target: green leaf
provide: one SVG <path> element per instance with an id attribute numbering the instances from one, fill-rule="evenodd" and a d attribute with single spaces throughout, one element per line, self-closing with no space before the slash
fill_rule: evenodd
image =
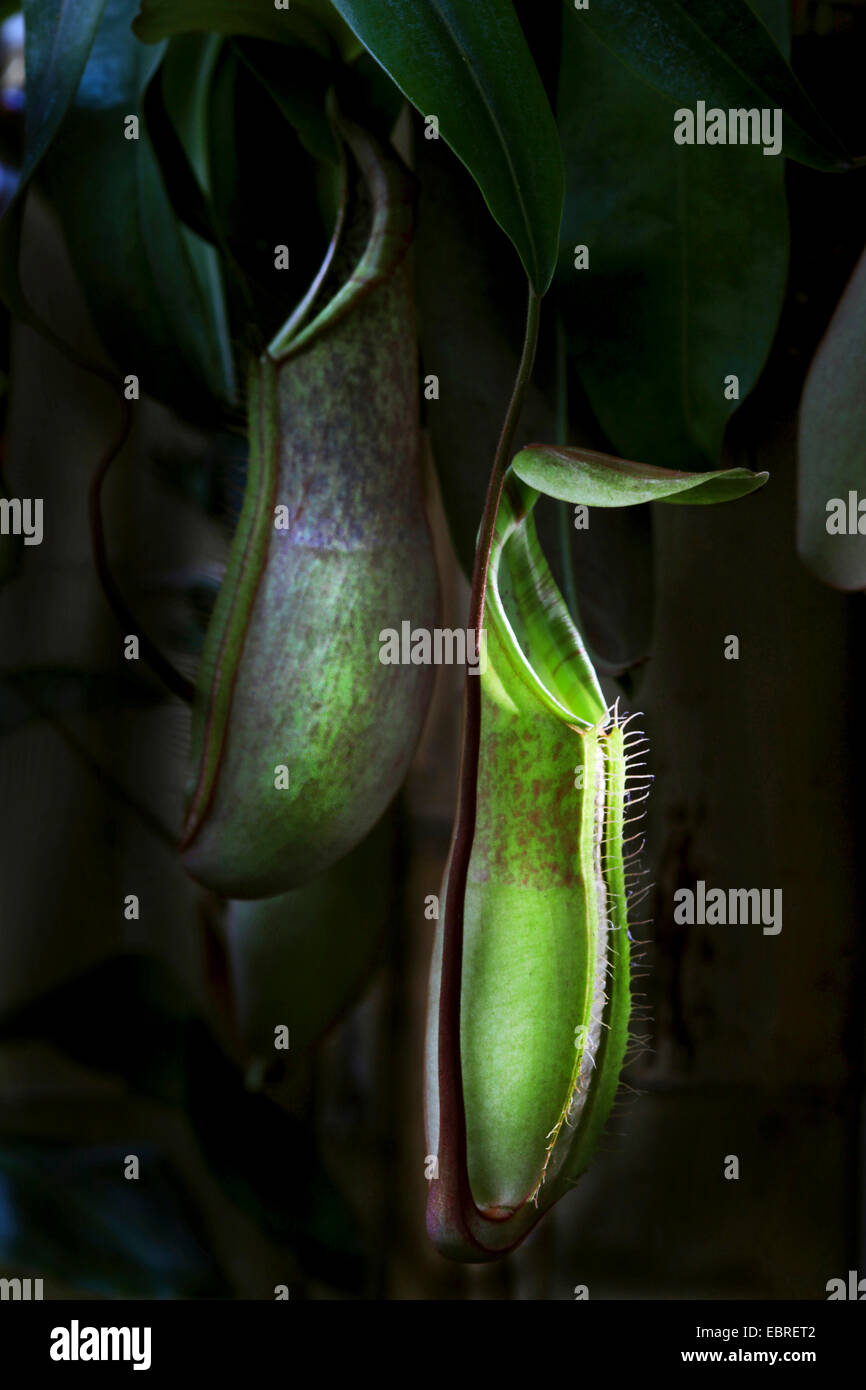
<path id="1" fill-rule="evenodd" d="M 544 90 L 510 0 L 416 0 L 410 6 L 398 0 L 335 0 L 336 6 L 364 44 L 423 116 L 437 116 L 441 134 L 478 182 L 493 217 L 513 241 L 536 292 L 545 293 L 554 271 L 563 192 L 562 160 L 555 125 Z"/>
<path id="2" fill-rule="evenodd" d="M 32 317 L 18 281 L 18 267 L 24 194 L 31 179 L 54 138 L 75 95 L 107 0 L 23 0 L 25 27 L 26 104 L 24 153 L 15 193 L 0 222 L 0 294 L 11 309 L 26 320 Z"/>
<path id="3" fill-rule="evenodd" d="M 292 1066 L 354 1003 L 369 981 L 382 950 L 385 927 L 394 908 L 394 819 L 388 813 L 346 857 L 304 886 L 277 897 L 229 904 L 226 920 L 226 946 L 233 984 L 234 1015 L 249 1056 L 251 1075 L 265 1077 L 275 1061 L 275 1026 L 282 1024 L 290 1029 L 290 1049 L 285 1062 Z"/>
<path id="4" fill-rule="evenodd" d="M 212 412 L 218 402 L 233 399 L 234 381 L 220 271 L 214 250 L 177 221 L 144 126 L 138 139 L 124 139 L 124 117 L 141 113 L 144 91 L 164 52 L 142 46 L 129 31 L 137 0 L 110 0 L 71 112 L 48 160 L 50 191 L 64 226 L 70 253 L 100 335 L 121 370 L 139 375 L 142 391 L 176 406 L 186 414 Z M 187 75 L 191 89 L 195 89 L 199 74 L 192 67 Z M 192 100 L 189 120 L 200 121 L 200 110 Z"/>
<path id="5" fill-rule="evenodd" d="M 210 87 L 223 42 L 216 36 L 187 35 L 178 38 L 168 45 L 163 63 L 162 82 L 164 101 L 199 183 L 206 193 L 210 193 L 210 169 L 211 155 L 208 125 L 208 108 Z"/>
<path id="6" fill-rule="evenodd" d="M 24 0 L 26 93 L 25 142 L 24 160 L 20 176 L 22 184 L 26 183 L 50 145 L 76 93 L 106 4 L 106 0 Z"/>
<path id="7" fill-rule="evenodd" d="M 707 504 L 735 500 L 757 489 L 767 481 L 769 473 L 754 473 L 742 468 L 703 473 L 680 472 L 634 462 L 579 448 L 551 445 L 532 445 L 520 451 L 511 464 L 513 472 L 536 491 L 570 503 L 601 507 L 621 507 L 654 501 Z"/>
<path id="8" fill-rule="evenodd" d="M 841 298 L 807 375 L 800 409 L 798 459 L 797 550 L 804 564 L 824 583 L 847 591 L 866 589 L 866 539 L 861 531 L 850 535 L 849 491 L 859 494 L 854 503 L 854 528 L 864 524 L 857 512 L 857 501 L 866 498 L 866 461 L 863 454 L 866 437 L 866 255 L 864 251 Z"/>
<path id="9" fill-rule="evenodd" d="M 144 42 L 153 43 L 174 35 L 196 31 L 246 36 L 284 43 L 308 45 L 325 57 L 330 56 L 331 42 L 336 43 L 343 58 L 348 61 L 360 52 L 360 46 L 329 0 L 292 0 L 289 8 L 277 8 L 272 0 L 142 0 L 139 14 L 133 24 L 134 33 Z"/>
<path id="10" fill-rule="evenodd" d="M 698 100 L 705 100 L 707 107 L 783 109 L 784 152 L 788 157 L 821 170 L 839 170 L 851 165 L 840 139 L 812 103 L 787 62 L 774 27 L 764 5 L 743 0 L 599 0 L 594 0 L 586 10 L 577 12 L 567 3 L 568 11 L 638 75 L 679 104 L 693 105 Z"/>
<path id="11" fill-rule="evenodd" d="M 147 88 L 144 101 L 144 113 L 148 133 L 173 210 L 181 222 L 211 244 L 218 245 L 214 214 L 209 195 L 210 186 L 209 133 L 207 123 L 214 72 L 222 40 L 209 36 L 188 35 L 171 40 L 161 66 Z M 198 80 L 190 85 L 189 76 L 191 69 L 198 74 Z"/>
<path id="12" fill-rule="evenodd" d="M 705 468 L 718 464 L 726 424 L 761 372 L 772 342 L 785 293 L 788 238 L 783 159 L 767 157 L 757 147 L 684 147 L 673 142 L 674 103 L 655 92 L 594 38 L 588 26 L 565 16 L 558 111 L 568 174 L 558 282 L 570 355 L 601 426 L 618 453 L 673 468 Z M 575 269 L 575 246 L 588 247 L 589 269 Z M 739 398 L 725 397 L 731 375 L 738 378 Z M 777 0 L 763 0 L 769 15 Z"/>

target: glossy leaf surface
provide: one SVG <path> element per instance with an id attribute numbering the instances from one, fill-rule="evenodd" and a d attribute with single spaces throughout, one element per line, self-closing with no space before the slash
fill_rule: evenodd
<path id="1" fill-rule="evenodd" d="M 593 0 L 585 11 L 576 12 L 576 18 L 638 75 L 680 104 L 704 100 L 708 108 L 781 108 L 784 113 L 784 154 L 817 169 L 832 170 L 845 167 L 847 160 L 840 139 L 813 104 L 787 62 L 778 23 L 786 8 L 774 0 L 714 0 L 710 5 L 704 0 Z"/>
<path id="2" fill-rule="evenodd" d="M 555 124 L 539 77 L 510 0 L 418 0 L 409 6 L 398 0 L 334 0 L 338 8 L 355 33 L 423 116 L 436 116 L 442 136 L 474 176 L 493 215 L 514 243 L 533 286 L 542 294 L 548 286 L 554 270 L 562 204 L 562 162 Z"/>
<path id="3" fill-rule="evenodd" d="M 578 13 L 565 11 L 557 113 L 568 172 L 558 282 L 570 359 L 601 425 L 616 452 L 663 467 L 703 469 L 718 465 L 727 422 L 755 383 L 769 353 L 784 298 L 789 253 L 783 156 L 767 156 L 756 146 L 682 146 L 674 141 L 675 100 L 655 91 L 597 39 Z M 761 9 L 770 21 L 778 9 L 777 0 L 762 0 Z M 586 247 L 589 268 L 576 268 L 579 247 Z M 774 28 L 784 42 L 786 20 Z"/>

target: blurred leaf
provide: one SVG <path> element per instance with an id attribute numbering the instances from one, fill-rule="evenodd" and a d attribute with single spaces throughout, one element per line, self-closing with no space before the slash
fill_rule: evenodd
<path id="1" fill-rule="evenodd" d="M 866 590 L 866 516 L 854 516 L 857 534 L 847 534 L 850 491 L 858 494 L 853 507 L 866 499 L 866 255 L 864 251 L 841 298 L 807 375 L 800 409 L 798 455 L 797 550 L 803 562 L 822 582 L 843 590 Z M 843 503 L 847 522 L 845 532 L 831 534 L 827 528 L 832 519 L 827 505 L 835 498 Z"/>
<path id="2" fill-rule="evenodd" d="M 222 41 L 218 37 L 191 35 L 174 40 L 167 46 L 161 72 L 165 105 L 196 176 L 203 189 L 209 193 L 211 185 L 210 174 L 211 155 L 207 114 L 210 85 L 217 60 L 222 49 Z"/>
<path id="3" fill-rule="evenodd" d="M 104 1296 L 166 1299 L 231 1297 L 231 1292 L 207 1245 L 188 1194 L 159 1150 L 135 1137 L 125 1145 L 86 1147 L 5 1137 L 0 1144 L 0 1260 L 6 1267 L 60 1280 L 73 1287 Z M 140 1158 L 140 1180 L 131 1182 L 124 1177 L 124 1160 L 130 1152 Z"/>
<path id="4" fill-rule="evenodd" d="M 171 206 L 145 129 L 138 140 L 124 138 L 124 116 L 140 113 L 144 91 L 164 51 L 143 47 L 129 31 L 136 0 L 110 0 L 71 111 L 48 159 L 50 189 L 64 227 L 72 258 L 99 333 L 121 370 L 139 375 L 142 391 L 176 406 L 183 414 L 212 414 L 220 402 L 231 400 L 235 389 L 218 263 L 214 251 L 179 222 Z M 197 81 L 196 71 L 189 71 L 190 85 Z"/>
<path id="5" fill-rule="evenodd" d="M 231 966 L 235 1012 L 240 1033 L 262 1073 L 280 1054 L 274 1052 L 275 1027 L 288 1026 L 290 1037 L 289 1062 L 294 1062 L 352 1005 L 368 981 L 381 950 L 392 897 L 393 820 L 387 813 L 365 840 L 337 864 L 302 887 L 274 899 L 231 902 L 227 919 L 227 948 Z"/>
<path id="6" fill-rule="evenodd" d="M 183 1027 L 188 1011 L 186 1001 L 161 963 L 144 955 L 128 954 L 107 959 L 0 1016 L 0 1043 L 38 1040 L 50 1044 L 83 1066 L 122 1077 L 132 1089 L 161 1100 L 178 1102 L 183 1097 Z"/>
<path id="7" fill-rule="evenodd" d="M 270 1238 L 292 1248 L 307 1273 L 354 1293 L 362 1289 L 365 1263 L 355 1215 L 323 1167 L 312 1130 L 264 1096 L 246 1091 L 240 1073 L 232 1066 L 201 1025 L 193 1023 L 188 1032 L 189 1114 L 206 1160 L 230 1197 L 254 1218 Z"/>
<path id="8" fill-rule="evenodd" d="M 147 956 L 131 954 L 104 961 L 0 1017 L 0 1044 L 34 1040 L 49 1043 L 84 1066 L 123 1078 L 134 1091 L 164 1102 L 184 1105 L 209 1165 L 234 1201 L 249 1211 L 271 1238 L 291 1246 L 310 1272 L 346 1289 L 360 1289 L 364 1267 L 354 1216 L 323 1169 L 310 1131 L 264 1096 L 247 1092 L 241 1072 L 228 1061 L 163 964 Z M 144 1280 L 158 1256 L 143 1249 L 135 1254 Z M 67 1194 L 57 1175 L 45 1182 L 61 1203 Z M 126 1191 L 145 1188 L 145 1183 L 126 1183 L 118 1160 L 118 1181 Z M 124 1225 L 109 1193 L 104 1198 L 121 1231 Z M 133 1207 L 128 1218 L 133 1233 L 139 1226 Z M 76 1242 L 61 1228 L 64 1243 L 74 1250 Z M 95 1240 L 103 1241 L 102 1226 L 97 1224 Z M 164 1224 L 156 1214 L 153 1225 L 159 1232 Z M 125 1152 L 142 1153 L 135 1142 Z M 54 1264 L 51 1271 L 65 1277 L 64 1271 Z M 35 1233 L 42 1222 L 30 1222 Z"/>
<path id="9" fill-rule="evenodd" d="M 292 0 L 288 8 L 276 8 L 274 0 L 142 0 L 140 13 L 133 23 L 134 31 L 142 41 L 152 43 L 173 35 L 195 31 L 248 36 L 282 43 L 305 44 L 327 57 L 330 50 L 329 39 L 337 44 L 343 58 L 348 61 L 357 54 L 360 46 L 329 0 Z"/>
<path id="10" fill-rule="evenodd" d="M 188 228 L 213 245 L 220 243 L 210 197 L 210 169 L 207 126 L 203 137 L 199 129 L 203 103 L 206 120 L 206 97 L 190 102 L 190 92 L 201 93 L 212 76 L 221 41 L 197 36 L 184 36 L 171 42 L 163 62 L 147 86 L 144 101 L 144 112 L 147 129 L 168 197 L 175 214 Z M 189 80 L 190 66 L 201 76 L 207 75 L 205 82 L 198 81 L 191 87 Z M 193 54 L 198 48 L 198 61 Z"/>
<path id="11" fill-rule="evenodd" d="M 672 468 L 704 468 L 718 464 L 725 427 L 738 401 L 725 399 L 725 377 L 738 376 L 740 400 L 754 385 L 770 349 L 784 297 L 787 263 L 787 225 L 783 159 L 765 158 L 760 147 L 683 147 L 673 141 L 673 103 L 657 94 L 607 50 L 574 13 L 565 17 L 558 114 L 568 172 L 558 284 L 569 350 L 594 411 L 617 452 Z M 574 269 L 574 247 L 588 246 L 589 269 Z M 778 0 L 761 0 L 768 17 L 778 11 Z"/>
<path id="12" fill-rule="evenodd" d="M 581 448 L 552 445 L 532 445 L 520 451 L 513 460 L 512 469 L 521 480 L 547 496 L 590 507 L 623 507 L 654 501 L 685 504 L 709 504 L 735 500 L 757 489 L 766 482 L 769 475 L 739 468 L 703 473 L 678 472 L 617 458 Z"/>
<path id="13" fill-rule="evenodd" d="M 107 0 L 21 0 L 25 23 L 25 54 L 26 86 L 24 154 L 15 194 L 5 209 L 0 228 L 0 294 L 11 309 L 26 320 L 32 317 L 18 282 L 18 273 L 23 195 L 29 182 L 54 138 L 75 95 Z"/>
<path id="14" fill-rule="evenodd" d="M 566 8 L 634 72 L 679 105 L 704 100 L 708 108 L 779 108 L 783 109 L 784 155 L 818 169 L 837 170 L 850 164 L 839 138 L 812 103 L 785 59 L 786 45 L 778 24 L 779 4 L 768 6 L 758 0 L 683 0 L 594 0 L 586 10 L 576 11 L 567 3 Z M 579 86 L 574 93 L 576 100 L 585 98 Z M 672 140 L 673 121 L 668 127 Z"/>
<path id="15" fill-rule="evenodd" d="M 40 710 L 58 716 L 93 711 L 106 708 L 149 708 L 164 699 L 161 690 L 138 679 L 60 667 L 44 667 L 35 669 L 14 671 L 0 670 L 0 737 L 12 732 L 22 724 L 41 717 Z"/>
<path id="16" fill-rule="evenodd" d="M 78 88 L 107 0 L 24 0 L 22 5 L 25 21 L 25 64 L 27 88 L 25 124 L 25 159 L 21 174 L 22 183 L 29 177 L 48 148 L 62 121 Z"/>
<path id="17" fill-rule="evenodd" d="M 476 179 L 493 216 L 514 243 L 535 290 L 541 294 L 548 288 L 555 267 L 563 188 L 562 162 L 555 124 L 538 74 L 510 0 L 417 0 L 410 7 L 397 0 L 334 0 L 338 9 L 364 44 L 423 116 L 437 116 L 441 134 Z"/>

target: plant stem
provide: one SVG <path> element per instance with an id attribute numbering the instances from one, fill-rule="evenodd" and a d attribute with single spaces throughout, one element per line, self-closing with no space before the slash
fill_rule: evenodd
<path id="1" fill-rule="evenodd" d="M 529 289 L 524 343 L 512 394 L 503 424 L 490 477 L 476 550 L 470 599 L 470 621 L 476 632 L 476 655 L 479 647 L 478 637 L 483 621 L 491 544 L 513 438 L 523 406 L 533 367 L 538 338 L 541 299 L 530 285 Z M 469 684 L 478 684 L 476 678 Z"/>

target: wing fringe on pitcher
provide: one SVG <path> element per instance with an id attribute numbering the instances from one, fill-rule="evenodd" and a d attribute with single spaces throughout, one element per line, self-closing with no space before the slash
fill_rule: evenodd
<path id="1" fill-rule="evenodd" d="M 645 885 L 638 891 L 627 886 L 650 871 L 639 867 L 625 871 L 625 865 L 640 860 L 645 840 L 626 856 L 622 851 L 640 832 L 625 839 L 622 829 L 643 819 L 653 778 L 646 770 L 646 760 L 639 761 L 649 748 L 649 738 L 640 730 L 625 731 L 642 710 L 621 718 L 619 697 L 608 708 L 602 721 L 590 731 L 574 730 L 584 741 L 598 740 L 598 754 L 604 763 L 604 777 L 600 779 L 595 806 L 596 888 L 599 896 L 598 925 L 600 943 L 596 950 L 592 1008 L 586 1038 L 576 1054 L 568 1095 L 555 1124 L 546 1136 L 547 1144 L 539 1177 L 529 1199 L 536 1207 L 558 1139 L 564 1126 L 572 1130 L 579 1121 L 592 1081 L 602 1029 L 610 1027 L 603 1014 L 610 1000 L 604 984 L 619 969 L 627 968 L 634 979 L 633 967 L 641 957 L 632 957 L 631 910 L 647 898 L 655 884 Z M 626 889 L 621 922 L 607 912 L 612 868 L 622 868 L 622 878 Z M 646 1050 L 648 1038 L 630 1033 L 625 1066 Z M 614 798 L 621 796 L 623 812 L 641 804 L 642 810 L 621 820 L 611 814 Z M 621 748 L 614 748 L 610 736 L 613 730 L 623 731 Z M 615 939 L 618 932 L 625 949 L 620 949 Z M 631 1089 L 621 1080 L 619 1088 Z M 632 796 L 632 784 L 639 794 Z"/>

